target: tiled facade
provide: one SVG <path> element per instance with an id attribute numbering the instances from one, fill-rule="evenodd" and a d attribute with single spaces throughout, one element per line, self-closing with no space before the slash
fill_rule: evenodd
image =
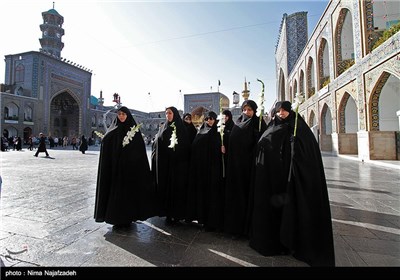
<path id="1" fill-rule="evenodd" d="M 299 107 L 299 112 L 315 132 L 322 150 L 340 154 L 357 154 L 360 160 L 379 159 L 395 160 L 400 158 L 396 143 L 399 132 L 399 122 L 397 114 L 400 110 L 399 82 L 400 76 L 400 32 L 395 34 L 379 46 L 373 49 L 374 44 L 384 30 L 397 22 L 400 8 L 396 1 L 330 1 L 298 59 L 291 70 L 289 70 L 289 56 L 284 47 L 288 45 L 288 34 L 284 16 L 276 54 L 277 88 L 277 100 L 293 100 L 298 93 L 305 93 L 305 102 Z M 384 14 L 385 10 L 390 10 L 391 14 Z"/>

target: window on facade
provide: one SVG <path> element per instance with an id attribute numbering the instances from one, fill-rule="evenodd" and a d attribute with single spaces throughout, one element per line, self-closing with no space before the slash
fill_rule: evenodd
<path id="1" fill-rule="evenodd" d="M 24 109 L 24 121 L 32 122 L 32 108 L 28 106 L 27 105 Z"/>
<path id="2" fill-rule="evenodd" d="M 18 120 L 19 113 L 19 109 L 18 106 L 13 103 L 12 103 L 5 107 L 5 115 L 7 111 L 8 114 L 6 118 L 6 114 L 5 116 L 5 119 L 10 120 Z"/>
<path id="3" fill-rule="evenodd" d="M 15 69 L 15 82 L 23 82 L 24 80 L 24 66 L 21 64 L 19 64 Z"/>
<path id="4" fill-rule="evenodd" d="M 9 111 L 8 107 L 4 107 L 4 119 L 8 119 L 9 115 Z"/>

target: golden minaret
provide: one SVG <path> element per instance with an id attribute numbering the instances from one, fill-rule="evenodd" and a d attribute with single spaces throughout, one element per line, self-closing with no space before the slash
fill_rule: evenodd
<path id="1" fill-rule="evenodd" d="M 250 90 L 248 90 L 246 78 L 245 79 L 244 86 L 244 90 L 242 92 L 242 97 L 245 99 L 243 100 L 248 100 L 250 94 Z"/>

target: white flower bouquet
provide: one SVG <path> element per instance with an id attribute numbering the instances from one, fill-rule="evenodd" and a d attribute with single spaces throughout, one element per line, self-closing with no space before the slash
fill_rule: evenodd
<path id="1" fill-rule="evenodd" d="M 175 147 L 178 143 L 178 138 L 176 132 L 176 127 L 174 122 L 169 126 L 173 129 L 172 134 L 170 140 L 170 146 L 169 144 L 168 148 L 172 148 L 175 152 Z"/>
<path id="2" fill-rule="evenodd" d="M 137 124 L 139 125 L 134 125 L 127 133 L 123 140 L 122 145 L 124 148 L 127 144 L 128 145 L 135 135 L 139 130 L 142 125 L 143 124 Z"/>

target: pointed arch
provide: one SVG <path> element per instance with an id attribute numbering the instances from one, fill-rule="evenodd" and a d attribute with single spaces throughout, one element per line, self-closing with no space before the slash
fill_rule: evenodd
<path id="1" fill-rule="evenodd" d="M 332 116 L 331 111 L 329 107 L 325 102 L 324 104 L 321 111 L 321 134 L 326 135 L 331 135 L 332 133 Z"/>
<path id="2" fill-rule="evenodd" d="M 312 111 L 311 109 L 310 115 L 309 113 L 308 123 L 309 127 L 312 127 L 316 125 L 317 124 L 316 121 L 316 116 L 313 109 Z"/>
<path id="3" fill-rule="evenodd" d="M 353 26 L 353 22 L 351 13 L 346 7 L 340 10 L 335 32 L 336 68 L 336 76 L 339 76 L 354 64 L 355 60 L 354 51 Z"/>
<path id="4" fill-rule="evenodd" d="M 70 137 L 77 136 L 82 134 L 82 105 L 80 100 L 76 94 L 69 89 L 64 89 L 54 94 L 50 102 L 50 118 L 49 125 L 50 123 L 49 135 L 51 135 L 56 131 L 60 131 L 60 135 L 55 135 L 61 137 L 65 136 Z"/>
<path id="5" fill-rule="evenodd" d="M 338 115 L 339 119 L 338 124 L 338 132 L 341 133 L 354 133 L 358 131 L 358 125 L 357 108 L 356 104 L 354 100 L 348 92 L 345 92 L 340 102 L 338 109 Z"/>
<path id="6" fill-rule="evenodd" d="M 305 93 L 304 84 L 304 71 L 302 70 L 300 71 L 299 82 L 299 91 L 302 95 L 303 94 Z"/>
<path id="7" fill-rule="evenodd" d="M 399 130 L 399 126 L 398 119 L 395 113 L 400 110 L 400 93 L 399 78 L 393 75 L 388 72 L 384 71 L 381 75 L 376 84 L 374 88 L 370 97 L 369 105 L 370 119 L 370 131 L 395 131 Z M 385 108 L 385 110 L 380 110 L 380 108 Z"/>
<path id="8" fill-rule="evenodd" d="M 314 62 L 311 56 L 310 58 L 309 56 L 308 60 L 306 73 L 307 83 L 307 91 L 306 100 L 315 94 L 315 85 L 314 66 Z"/>
<path id="9" fill-rule="evenodd" d="M 330 76 L 329 71 L 330 67 L 329 62 L 329 50 L 327 40 L 324 38 L 322 38 L 320 44 L 318 51 L 318 68 L 319 88 L 317 89 L 321 89 L 327 85 L 330 81 Z"/>

